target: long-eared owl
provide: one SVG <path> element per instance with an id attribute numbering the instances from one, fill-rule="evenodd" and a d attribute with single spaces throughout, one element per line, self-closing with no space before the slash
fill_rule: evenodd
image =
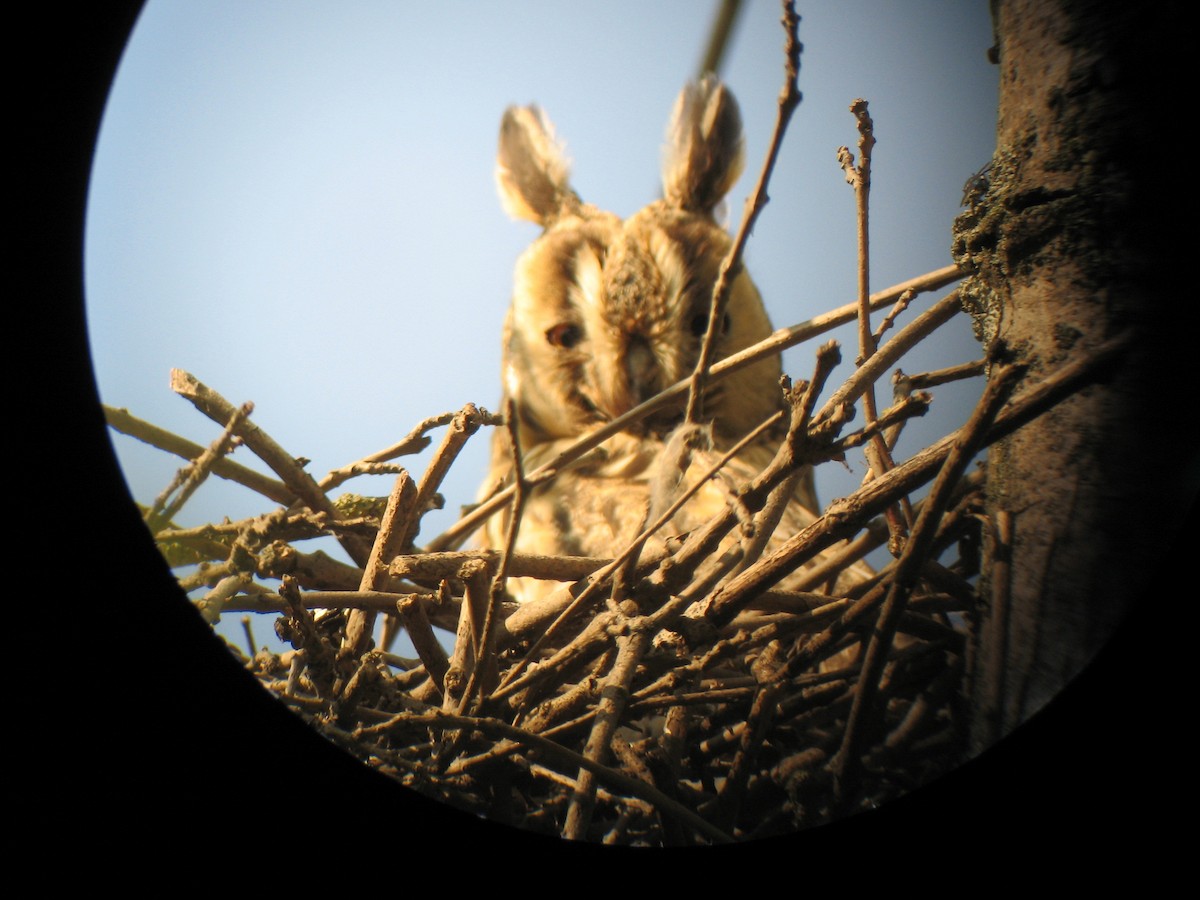
<path id="1" fill-rule="evenodd" d="M 670 118 L 662 168 L 662 196 L 625 220 L 582 201 L 569 182 L 568 165 L 548 117 L 536 106 L 508 108 L 501 124 L 496 175 L 502 202 L 512 216 L 541 224 L 544 230 L 516 263 L 512 303 L 504 326 L 503 389 L 515 412 L 515 429 L 527 471 L 555 457 L 565 446 L 691 374 L 699 356 L 719 269 L 733 242 L 713 214 L 742 171 L 744 154 L 741 115 L 732 93 L 713 77 L 707 77 L 684 88 Z M 615 557 L 641 530 L 664 485 L 668 495 L 700 477 L 708 464 L 781 407 L 780 358 L 774 355 L 740 370 L 707 389 L 703 402 L 707 439 L 682 476 L 668 447 L 682 416 L 681 406 L 662 411 L 619 433 L 528 498 L 514 549 L 525 554 Z M 693 530 L 727 504 L 737 484 L 757 474 L 774 454 L 778 438 L 750 444 L 675 515 L 658 540 Z M 773 330 L 751 276 L 742 270 L 734 279 L 724 317 L 715 330 L 717 360 L 759 342 Z M 795 496 L 777 533 L 780 539 L 812 521 L 816 503 L 808 471 L 796 480 Z M 511 479 L 511 448 L 498 429 L 487 487 Z M 546 588 L 531 579 L 512 579 L 509 590 L 522 603 L 537 598 Z M 492 516 L 483 539 L 484 546 L 503 547 L 506 527 L 504 516 Z"/>

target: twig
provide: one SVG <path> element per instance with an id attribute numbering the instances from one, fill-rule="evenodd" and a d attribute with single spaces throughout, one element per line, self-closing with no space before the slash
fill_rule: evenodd
<path id="1" fill-rule="evenodd" d="M 360 592 L 376 591 L 382 587 L 388 574 L 385 562 L 399 551 L 406 536 L 407 523 L 411 520 L 418 493 L 407 471 L 402 471 L 395 480 L 369 557 L 365 565 L 359 588 Z M 340 652 L 341 659 L 358 659 L 366 651 L 375 620 L 375 612 L 359 609 L 350 613 Z"/>
<path id="2" fill-rule="evenodd" d="M 617 658 L 601 692 L 601 699 L 595 714 L 595 721 L 583 755 L 598 766 L 603 764 L 609 750 L 609 745 L 629 698 L 630 683 L 649 645 L 651 635 L 644 627 L 644 619 L 629 622 L 629 632 L 617 639 L 618 650 Z M 596 784 L 594 769 L 581 766 L 567 814 L 563 832 L 565 838 L 578 840 L 583 838 L 590 822 Z"/>
<path id="3" fill-rule="evenodd" d="M 536 670 L 527 672 L 524 668 L 529 658 L 527 654 L 520 662 L 521 669 L 515 667 L 506 674 L 505 681 L 492 692 L 490 700 L 500 700 L 548 681 L 559 671 L 603 650 L 611 642 L 611 633 L 619 616 L 616 611 L 603 611 L 591 619 L 581 633 L 565 646 L 556 651 L 549 659 L 542 661 Z"/>
<path id="4" fill-rule="evenodd" d="M 799 19 L 792 0 L 784 0 L 782 23 L 786 34 L 785 55 L 785 82 L 778 98 L 777 115 L 773 134 L 758 181 L 744 208 L 743 217 L 729 252 L 723 260 L 713 290 L 706 330 L 702 340 L 700 354 L 690 380 L 685 419 L 687 423 L 699 423 L 700 408 L 717 336 L 734 280 L 741 272 L 741 257 L 754 224 L 768 200 L 767 189 L 790 118 L 801 100 L 798 82 L 801 47 L 797 34 Z"/>
<path id="5" fill-rule="evenodd" d="M 249 573 L 236 571 L 236 568 L 220 579 L 209 592 L 194 602 L 194 606 L 204 619 L 211 624 L 218 622 L 222 614 L 228 611 L 227 604 L 230 598 L 244 590 L 250 590 L 254 587 Z"/>
<path id="6" fill-rule="evenodd" d="M 245 403 L 236 410 L 225 425 L 220 436 L 207 448 L 186 466 L 181 469 L 171 483 L 155 501 L 143 517 L 151 533 L 157 535 L 171 520 L 206 479 L 215 464 L 233 450 L 237 444 L 232 431 L 253 411 L 253 404 Z M 177 490 L 172 500 L 170 495 Z"/>
<path id="7" fill-rule="evenodd" d="M 492 661 L 494 656 L 495 636 L 496 625 L 509 571 L 509 567 L 525 506 L 527 490 L 514 400 L 507 398 L 504 419 L 512 455 L 514 499 L 507 527 L 504 548 L 490 585 L 487 608 L 483 619 L 477 659 Z M 485 691 L 495 686 L 484 681 L 485 666 L 477 664 L 470 677 L 460 707 L 462 711 L 477 710 L 482 702 Z"/>
<path id="8" fill-rule="evenodd" d="M 879 326 L 872 336 L 873 345 L 877 347 L 883 336 L 892 326 L 896 318 L 906 310 L 915 296 L 913 291 L 905 291 L 897 300 L 892 308 L 881 321 Z"/>
<path id="9" fill-rule="evenodd" d="M 448 428 L 421 478 L 417 488 L 415 500 L 406 507 L 403 519 L 396 524 L 397 535 L 391 556 L 408 551 L 419 532 L 421 517 L 430 510 L 441 506 L 441 498 L 437 490 L 449 469 L 468 439 L 484 424 L 496 422 L 495 417 L 472 404 L 466 404 L 460 411 L 451 417 Z M 395 620 L 389 619 L 385 623 L 381 640 L 384 647 L 389 649 L 396 635 Z M 426 420 L 418 428 L 433 422 L 441 422 L 441 416 Z"/>
<path id="10" fill-rule="evenodd" d="M 819 452 L 814 460 L 815 463 L 841 458 L 846 451 L 863 445 L 880 433 L 888 433 L 911 418 L 925 415 L 932 401 L 932 396 L 925 392 L 919 392 L 904 398 L 897 403 L 881 412 L 875 422 L 830 443 L 827 448 Z"/>
<path id="11" fill-rule="evenodd" d="M 242 616 L 240 621 L 242 626 L 248 649 L 248 657 L 253 658 L 257 652 L 257 648 L 251 624 L 251 620 L 249 616 Z"/>
<path id="12" fill-rule="evenodd" d="M 985 370 L 985 359 L 975 361 L 930 372 L 909 376 L 897 367 L 892 376 L 892 393 L 894 402 L 898 402 L 911 394 L 915 389 L 932 387 L 962 379 L 976 377 L 983 374 Z M 884 439 L 889 450 L 894 449 L 898 441 L 904 423 L 899 423 L 886 429 Z"/>
<path id="13" fill-rule="evenodd" d="M 718 822 L 727 831 L 733 830 L 749 780 L 774 718 L 776 703 L 781 687 L 777 684 L 768 684 L 758 689 L 747 717 L 741 741 L 724 784 L 717 797 Z"/>
<path id="14" fill-rule="evenodd" d="M 435 494 L 450 467 L 469 438 L 485 423 L 492 420 L 489 415 L 472 404 L 466 404 L 452 419 L 440 445 L 436 450 L 418 485 L 416 502 L 412 506 L 403 525 L 397 549 L 405 549 L 414 541 L 419 530 L 419 518 L 432 507 Z"/>
<path id="15" fill-rule="evenodd" d="M 125 409 L 104 405 L 103 410 L 107 424 L 115 430 L 187 460 L 194 459 L 205 451 L 203 447 L 133 416 Z M 211 471 L 219 477 L 242 485 L 284 506 L 290 506 L 298 498 L 286 485 L 228 459 L 219 459 L 214 464 Z"/>
<path id="16" fill-rule="evenodd" d="M 454 645 L 446 678 L 442 707 L 443 711 L 466 714 L 467 688 L 474 678 L 477 670 L 483 667 L 495 668 L 496 660 L 484 651 L 483 631 L 491 596 L 492 568 L 484 562 L 472 561 L 463 564 L 458 576 L 466 588 L 460 609 Z M 460 739 L 460 735 L 455 738 L 455 743 Z"/>
<path id="17" fill-rule="evenodd" d="M 388 567 L 391 575 L 419 580 L 447 578 L 456 574 L 464 562 L 474 559 L 484 561 L 498 569 L 503 551 L 489 549 L 401 555 L 394 558 Z M 513 553 L 508 558 L 507 572 L 510 577 L 531 577 L 539 579 L 572 582 L 581 579 L 613 562 L 611 558 L 533 555 Z"/>
<path id="18" fill-rule="evenodd" d="M 729 39 L 742 7 L 741 0 L 722 0 L 711 28 L 708 43 L 697 72 L 697 77 L 702 77 L 707 73 L 718 73 L 727 48 Z"/>
<path id="19" fill-rule="evenodd" d="M 832 414 L 842 406 L 853 402 L 882 375 L 885 370 L 917 343 L 962 310 L 957 291 L 953 291 L 934 304 L 897 333 L 864 364 L 856 369 L 843 385 L 829 398 L 814 419 L 819 422 Z"/>
<path id="20" fill-rule="evenodd" d="M 292 627 L 298 632 L 299 640 L 292 638 L 294 645 L 302 648 L 309 676 L 322 699 L 329 697 L 336 671 L 336 652 L 327 639 L 317 628 L 315 621 L 293 579 L 285 575 L 281 583 L 279 595 L 284 604 L 284 611 Z"/>
<path id="21" fill-rule="evenodd" d="M 284 515 L 274 521 L 264 535 L 279 539 L 303 539 L 320 537 L 333 531 L 356 532 L 365 535 L 375 535 L 379 526 L 379 519 L 371 517 L 362 517 L 329 521 L 324 514 L 302 510 L 298 511 L 285 511 Z M 263 516 L 255 516 L 231 522 L 213 523 L 187 528 L 174 528 L 161 530 L 157 536 L 160 541 L 181 541 L 217 540 L 222 537 L 234 536 L 261 522 Z"/>
<path id="22" fill-rule="evenodd" d="M 412 595 L 397 602 L 394 606 L 400 615 L 410 639 L 426 671 L 440 693 L 444 694 L 444 677 L 450 666 L 450 660 L 433 632 L 431 623 L 425 609 L 425 605 L 417 595 Z"/>
<path id="23" fill-rule="evenodd" d="M 930 388 L 955 381 L 978 376 L 984 374 L 986 366 L 986 359 L 977 360 L 923 373 L 908 375 L 898 369 L 893 376 L 894 392 L 907 392 L 913 390 Z"/>
<path id="24" fill-rule="evenodd" d="M 386 613 L 394 611 L 401 602 L 417 602 L 426 610 L 437 608 L 441 604 L 436 593 L 402 593 L 383 591 L 364 591 L 342 590 L 331 591 L 313 590 L 303 592 L 305 606 L 310 609 L 366 610 L 373 613 Z M 266 591 L 252 595 L 232 597 L 224 606 L 224 612 L 276 613 L 286 611 L 287 605 L 278 593 Z M 299 587 L 298 578 L 292 581 Z"/>
<path id="25" fill-rule="evenodd" d="M 354 478 L 366 475 L 397 475 L 401 472 L 406 470 L 404 466 L 397 463 L 359 461 L 329 473 L 319 483 L 320 487 L 327 492 Z"/>
<path id="26" fill-rule="evenodd" d="M 375 467 L 399 456 L 419 453 L 430 445 L 432 439 L 425 435 L 431 429 L 448 424 L 454 419 L 456 413 L 448 412 L 438 415 L 429 417 L 421 421 L 401 440 L 385 449 L 371 454 L 356 462 L 331 471 L 319 483 L 322 488 L 327 491 L 356 475 L 379 470 Z"/>
<path id="27" fill-rule="evenodd" d="M 321 591 L 354 591 L 361 582 L 362 569 L 335 559 L 319 550 L 309 553 L 300 552 L 278 539 L 274 539 L 270 544 L 258 552 L 257 571 L 260 576 L 277 578 L 288 573 L 295 578 L 298 585 L 308 590 Z M 373 531 L 379 526 L 374 523 Z"/>
<path id="28" fill-rule="evenodd" d="M 846 180 L 854 188 L 856 212 L 858 256 L 857 275 L 859 302 L 858 326 L 859 346 L 858 366 L 865 365 L 877 351 L 877 337 L 871 330 L 869 298 L 870 247 L 869 240 L 869 201 L 872 153 L 875 142 L 872 122 L 865 99 L 855 99 L 849 109 L 856 118 L 859 135 L 859 158 L 857 166 L 847 147 L 838 148 L 838 158 L 846 174 Z M 889 547 L 894 554 L 900 552 L 912 514 L 905 498 L 900 504 L 889 507 L 884 512 L 890 531 Z M 883 434 L 878 434 L 864 447 L 869 466 L 866 478 L 876 477 L 894 466 L 887 440 Z M 874 380 L 865 385 L 862 396 L 865 423 L 869 425 L 875 421 L 877 414 Z M 892 315 L 896 314 L 902 304 L 907 305 L 903 294 Z"/>
<path id="29" fill-rule="evenodd" d="M 849 106 L 857 121 L 859 136 L 859 163 L 855 165 L 853 156 L 845 145 L 837 150 L 837 156 L 846 176 L 846 180 L 854 189 L 856 205 L 856 230 L 858 250 L 857 260 L 858 308 L 859 364 L 864 363 L 875 350 L 875 342 L 870 326 L 869 287 L 869 201 L 871 156 L 875 140 L 873 133 L 873 124 L 867 109 L 867 102 L 862 99 L 857 99 Z"/>

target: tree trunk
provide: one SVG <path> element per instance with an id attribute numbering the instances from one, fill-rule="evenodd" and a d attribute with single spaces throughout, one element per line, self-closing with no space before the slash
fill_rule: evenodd
<path id="1" fill-rule="evenodd" d="M 1168 5 L 1117 4 L 1093 0 L 998 0 L 992 4 L 1001 72 L 997 148 L 990 171 L 974 185 L 972 203 L 955 225 L 955 255 L 976 270 L 963 287 L 981 341 L 1005 358 L 1028 365 L 1027 385 L 1111 337 L 1128 333 L 1133 342 L 1111 378 L 1080 393 L 990 450 L 987 512 L 989 552 L 981 587 L 986 609 L 973 629 L 970 685 L 970 750 L 978 753 L 1037 711 L 1083 669 L 1131 610 L 1152 566 L 1163 565 L 1162 554 L 1194 489 L 1196 466 L 1185 463 L 1192 451 L 1179 451 L 1149 399 L 1180 388 L 1165 369 L 1180 357 L 1174 346 L 1190 321 L 1156 257 L 1168 234 L 1158 200 L 1171 191 L 1169 183 L 1149 184 L 1176 152 L 1168 113 L 1175 98 L 1161 65 L 1185 28 Z"/>

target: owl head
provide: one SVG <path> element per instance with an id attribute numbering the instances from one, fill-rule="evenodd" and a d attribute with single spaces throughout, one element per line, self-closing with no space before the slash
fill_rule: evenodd
<path id="1" fill-rule="evenodd" d="M 496 176 L 502 202 L 512 216 L 541 224 L 543 232 L 517 261 L 511 307 L 505 325 L 503 363 L 505 392 L 514 402 L 523 447 L 576 436 L 618 416 L 693 372 L 707 326 L 714 283 L 732 240 L 713 214 L 743 169 L 742 119 L 734 96 L 716 78 L 706 77 L 682 90 L 669 121 L 662 171 L 662 196 L 625 220 L 582 201 L 570 184 L 568 164 L 547 116 L 536 106 L 508 108 L 501 124 Z M 733 442 L 778 408 L 780 362 L 774 357 L 742 370 L 709 389 L 703 407 L 718 444 Z M 771 326 L 756 287 L 744 270 L 734 280 L 724 320 L 717 325 L 716 359 L 740 350 L 770 335 Z M 667 410 L 638 428 L 662 434 L 678 422 L 681 409 Z"/>

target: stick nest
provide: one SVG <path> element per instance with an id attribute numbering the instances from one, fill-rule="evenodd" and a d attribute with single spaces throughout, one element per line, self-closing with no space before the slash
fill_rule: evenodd
<path id="1" fill-rule="evenodd" d="M 904 462 L 873 476 L 854 494 L 831 503 L 814 523 L 738 571 L 711 549 L 746 518 L 733 507 L 656 555 L 612 560 L 518 556 L 509 552 L 454 549 L 478 523 L 487 503 L 423 548 L 414 544 L 422 515 L 438 504 L 437 489 L 465 441 L 503 420 L 473 406 L 422 422 L 398 444 L 317 480 L 251 421 L 252 406 L 235 407 L 185 372 L 175 371 L 172 387 L 225 429 L 208 449 L 189 444 L 111 408 L 110 425 L 193 460 L 143 515 L 197 609 L 211 622 L 235 613 L 268 615 L 286 652 L 231 650 L 267 689 L 338 746 L 404 785 L 456 808 L 522 829 L 583 840 L 642 845 L 673 845 L 741 840 L 794 831 L 884 803 L 958 764 L 964 752 L 962 690 L 975 596 L 983 470 L 965 465 L 975 450 L 1029 410 L 1012 403 L 998 422 L 1001 379 L 994 374 L 972 421 Z M 761 506 L 796 471 L 879 437 L 886 453 L 902 423 L 931 402 L 919 388 L 982 373 L 982 361 L 916 376 L 895 375 L 897 403 L 855 431 L 847 431 L 849 405 L 870 383 L 862 364 L 819 411 L 814 407 L 837 349 L 829 343 L 819 353 L 814 378 L 789 389 L 790 420 L 774 463 L 737 491 L 744 503 Z M 283 505 L 257 518 L 187 530 L 171 526 L 172 515 L 210 473 L 236 480 Z M 900 354 L 959 308 L 953 293 L 897 333 L 876 355 Z M 542 600 L 517 607 L 503 591 L 507 576 L 550 580 L 557 588 Z M 837 595 L 828 588 L 881 544 L 893 551 L 878 571 Z M 395 475 L 388 498 L 330 493 L 350 479 L 383 473 Z M 424 448 L 439 429 L 442 441 L 419 481 L 391 460 Z M 275 481 L 225 458 L 238 445 L 246 445 L 280 477 Z M 305 540 L 334 536 L 352 562 L 302 550 Z M 494 510 L 554 476 L 539 469 L 491 505 Z M 905 284 L 871 298 L 874 306 L 908 304 L 915 291 Z M 781 590 L 777 583 L 823 553 L 802 589 Z M 857 314 L 845 307 L 819 319 L 822 330 Z M 925 289 L 958 276 L 944 271 L 916 280 Z M 817 326 L 808 323 L 779 333 L 807 335 Z M 411 656 L 392 652 L 402 634 Z"/>

